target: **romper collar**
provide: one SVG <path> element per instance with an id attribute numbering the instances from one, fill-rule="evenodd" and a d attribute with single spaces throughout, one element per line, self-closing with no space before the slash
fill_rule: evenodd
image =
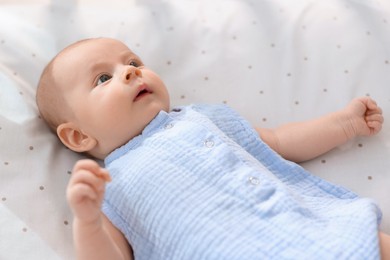
<path id="1" fill-rule="evenodd" d="M 156 116 L 144 129 L 141 134 L 133 138 L 122 146 L 116 149 L 112 152 L 104 159 L 104 163 L 106 166 L 116 159 L 127 153 L 127 152 L 140 146 L 145 138 L 152 135 L 156 132 L 162 129 L 164 125 L 165 125 L 175 117 L 182 111 L 182 108 L 173 108 L 172 112 L 168 113 L 164 111 L 160 111 Z"/>

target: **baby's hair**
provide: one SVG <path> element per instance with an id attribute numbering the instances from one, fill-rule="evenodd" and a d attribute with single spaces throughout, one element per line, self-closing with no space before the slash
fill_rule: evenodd
<path id="1" fill-rule="evenodd" d="M 92 39 L 83 39 L 72 44 L 68 46 L 61 51 L 47 64 L 42 73 L 38 85 L 36 95 L 36 101 L 41 116 L 48 125 L 52 131 L 56 133 L 58 126 L 66 121 L 68 116 L 71 111 L 66 102 L 62 93 L 57 86 L 58 82 L 54 75 L 57 68 L 55 68 L 56 60 L 69 51 L 75 47 Z"/>
<path id="2" fill-rule="evenodd" d="M 48 64 L 44 69 L 42 73 L 38 84 L 36 96 L 36 100 L 40 114 L 41 116 L 48 125 L 53 132 L 56 132 L 57 127 L 62 123 L 62 119 L 59 108 L 64 106 L 65 102 L 62 94 L 58 90 L 55 86 L 56 82 L 53 76 L 53 65 L 55 61 L 55 58 L 48 63 Z"/>

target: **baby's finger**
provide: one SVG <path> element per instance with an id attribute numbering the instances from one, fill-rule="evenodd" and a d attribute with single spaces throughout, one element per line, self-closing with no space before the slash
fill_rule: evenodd
<path id="1" fill-rule="evenodd" d="M 81 170 L 85 170 L 89 171 L 93 173 L 99 177 L 104 179 L 107 182 L 111 181 L 111 178 L 108 172 L 108 171 L 103 168 L 102 169 L 98 163 L 94 161 L 89 159 L 84 159 L 86 160 L 80 160 L 76 163 L 74 167 L 73 172 L 77 172 Z"/>
<path id="2" fill-rule="evenodd" d="M 376 109 L 374 108 L 378 106 L 377 105 L 376 101 L 369 97 L 363 97 L 361 100 L 365 105 L 368 109 Z"/>
<path id="3" fill-rule="evenodd" d="M 365 117 L 366 122 L 371 122 L 373 121 L 378 122 L 382 124 L 384 121 L 384 117 L 380 114 L 371 114 L 373 115 L 369 115 Z"/>
<path id="4" fill-rule="evenodd" d="M 77 183 L 68 189 L 67 194 L 67 198 L 70 204 L 73 205 L 82 201 L 86 199 L 94 200 L 98 199 L 98 195 L 95 191 L 91 186 L 84 183 Z"/>
<path id="5" fill-rule="evenodd" d="M 106 182 L 110 182 L 112 180 L 110 175 L 108 171 L 109 170 L 103 169 L 105 168 L 100 168 L 98 172 L 96 174 Z"/>
<path id="6" fill-rule="evenodd" d="M 381 116 L 382 112 L 382 109 L 378 106 L 374 107 L 376 108 L 370 108 L 366 111 L 366 115 L 380 114 Z"/>
<path id="7" fill-rule="evenodd" d="M 369 97 L 367 99 L 367 105 L 370 109 L 370 107 L 374 107 L 378 105 L 377 104 L 375 100 Z"/>
<path id="8" fill-rule="evenodd" d="M 81 183 L 91 186 L 96 192 L 100 192 L 104 190 L 105 180 L 98 175 L 87 170 L 77 170 L 79 171 L 73 173 L 71 179 L 68 186 L 72 186 Z"/>
<path id="9" fill-rule="evenodd" d="M 97 162 L 93 160 L 89 159 L 82 159 L 84 160 L 79 160 L 75 165 L 73 169 L 73 172 L 77 171 L 82 169 L 87 170 L 94 172 L 99 171 L 100 167 L 101 168 Z"/>
<path id="10" fill-rule="evenodd" d="M 370 129 L 370 135 L 373 135 L 379 133 L 382 128 L 382 124 L 380 122 L 376 121 L 369 121 L 371 122 L 367 122 L 367 124 Z"/>

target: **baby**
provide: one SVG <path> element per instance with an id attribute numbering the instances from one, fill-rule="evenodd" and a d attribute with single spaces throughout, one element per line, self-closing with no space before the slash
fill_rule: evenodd
<path id="1" fill-rule="evenodd" d="M 168 92 L 162 80 L 142 63 L 141 59 L 119 40 L 105 38 L 82 40 L 64 49 L 47 66 L 42 74 L 37 91 L 37 104 L 43 117 L 65 146 L 74 151 L 86 153 L 97 159 L 104 159 L 105 168 L 101 168 L 97 162 L 87 159 L 76 162 L 67 190 L 67 198 L 74 215 L 74 243 L 78 259 L 326 259 L 390 259 L 390 237 L 377 230 L 382 214 L 371 200 L 359 197 L 344 188 L 331 184 L 312 175 L 295 163 L 312 159 L 358 136 L 372 136 L 380 131 L 383 123 L 382 111 L 375 101 L 368 97 L 354 99 L 344 109 L 310 121 L 288 124 L 275 129 L 253 128 L 241 117 L 225 105 L 195 105 L 170 109 Z"/>

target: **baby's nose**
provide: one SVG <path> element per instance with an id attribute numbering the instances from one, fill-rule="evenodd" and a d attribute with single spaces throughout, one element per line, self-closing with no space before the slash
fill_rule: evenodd
<path id="1" fill-rule="evenodd" d="M 136 67 L 132 66 L 126 66 L 123 76 L 123 80 L 127 82 L 131 80 L 132 78 L 137 77 L 142 77 L 142 73 L 140 69 Z"/>

